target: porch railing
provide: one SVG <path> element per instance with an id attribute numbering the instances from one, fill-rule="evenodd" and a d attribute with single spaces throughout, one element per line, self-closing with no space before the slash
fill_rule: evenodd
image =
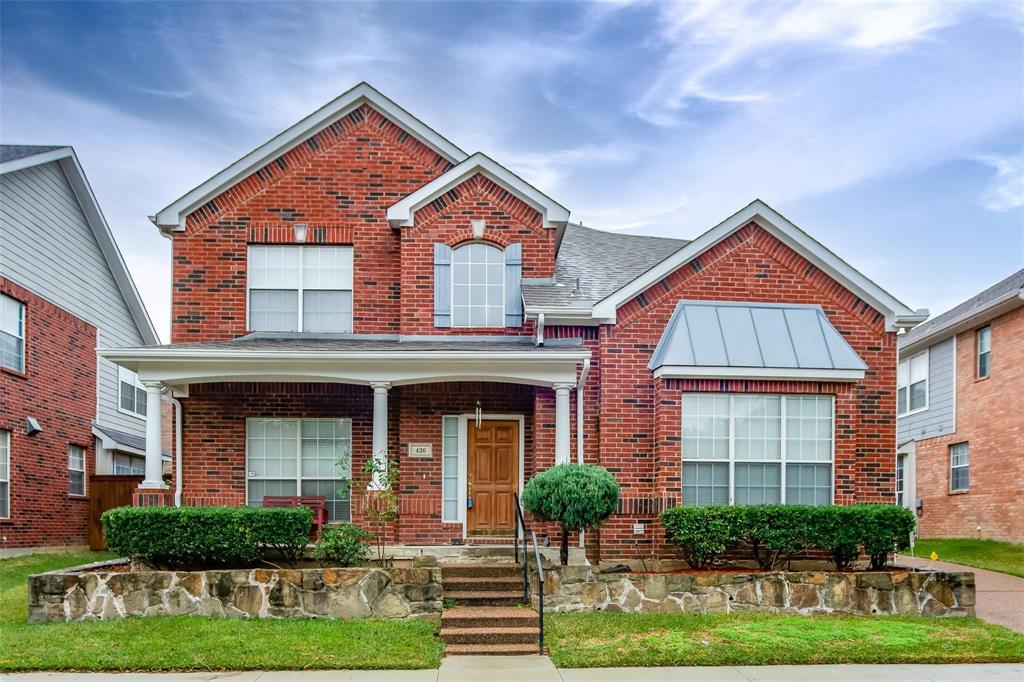
<path id="1" fill-rule="evenodd" d="M 527 532 L 532 538 L 533 551 L 538 577 L 538 634 L 538 647 L 540 655 L 544 655 L 544 608 L 545 578 L 535 531 L 530 531 L 527 527 L 524 514 L 518 494 L 514 492 L 516 518 L 514 543 L 516 563 L 522 565 L 523 583 L 523 604 L 530 604 L 530 597 L 529 562 L 527 540 Z M 520 551 L 520 539 L 523 543 Z"/>

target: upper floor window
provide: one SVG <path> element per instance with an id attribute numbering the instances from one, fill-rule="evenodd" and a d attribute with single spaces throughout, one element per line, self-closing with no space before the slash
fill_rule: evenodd
<path id="1" fill-rule="evenodd" d="M 901 416 L 926 409 L 928 404 L 928 350 L 900 362 L 897 371 L 897 414 Z"/>
<path id="2" fill-rule="evenodd" d="M 248 258 L 249 329 L 255 331 L 352 333 L 353 250 L 348 246 L 249 246 Z"/>
<path id="3" fill-rule="evenodd" d="M 25 307 L 23 303 L 9 296 L 0 294 L 0 365 L 23 373 L 25 365 Z"/>
<path id="4" fill-rule="evenodd" d="M 435 244 L 434 263 L 435 286 L 434 317 L 436 327 L 518 327 L 522 325 L 521 262 L 521 244 L 513 244 L 503 249 L 491 244 L 482 242 L 470 242 L 454 248 L 444 244 Z"/>
<path id="5" fill-rule="evenodd" d="M 950 491 L 955 492 L 968 490 L 969 486 L 969 454 L 968 443 L 964 442 L 949 446 L 950 466 Z"/>
<path id="6" fill-rule="evenodd" d="M 977 362 L 976 365 L 977 370 L 976 374 L 978 378 L 984 378 L 990 375 L 991 345 L 991 326 L 986 326 L 977 330 L 976 339 Z"/>
<path id="7" fill-rule="evenodd" d="M 833 422 L 833 398 L 829 396 L 802 396 L 696 393 L 686 393 L 683 397 L 682 442 L 682 483 L 683 505 L 759 504 L 772 503 L 828 504 L 832 502 Z"/>
<path id="8" fill-rule="evenodd" d="M 147 397 L 145 389 L 138 380 L 136 373 L 123 367 L 118 367 L 119 405 L 120 410 L 141 417 L 145 417 L 147 412 Z"/>

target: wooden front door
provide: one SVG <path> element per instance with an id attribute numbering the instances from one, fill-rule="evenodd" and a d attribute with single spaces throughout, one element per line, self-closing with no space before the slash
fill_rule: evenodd
<path id="1" fill-rule="evenodd" d="M 106 545 L 102 525 L 100 518 L 103 512 L 109 509 L 125 506 L 133 506 L 133 494 L 143 480 L 143 476 L 105 475 L 94 475 L 89 478 L 88 487 L 90 502 L 90 508 L 88 538 L 89 547 L 93 550 L 106 550 Z"/>
<path id="2" fill-rule="evenodd" d="M 467 532 L 471 534 L 512 534 L 515 525 L 514 494 L 517 490 L 519 475 L 519 421 L 486 420 L 482 422 L 479 428 L 471 421 L 467 424 L 468 432 L 467 463 L 468 483 L 468 494 L 473 500 L 467 514 Z"/>

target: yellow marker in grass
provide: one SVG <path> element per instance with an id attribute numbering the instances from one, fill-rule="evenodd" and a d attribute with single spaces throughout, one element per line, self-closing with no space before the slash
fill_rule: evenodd
<path id="1" fill-rule="evenodd" d="M 939 556 L 936 551 L 933 551 L 930 556 L 930 560 L 934 561 L 938 560 Z"/>

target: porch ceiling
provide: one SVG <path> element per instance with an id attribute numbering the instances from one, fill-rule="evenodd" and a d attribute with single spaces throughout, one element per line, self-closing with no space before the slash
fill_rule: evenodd
<path id="1" fill-rule="evenodd" d="M 228 381 L 262 382 L 267 381 L 332 382 L 368 385 L 377 382 L 387 382 L 394 386 L 422 383 L 461 381 L 487 381 L 549 386 L 559 383 L 575 383 L 579 363 L 590 357 L 590 352 L 578 342 L 538 347 L 529 342 L 531 338 L 486 340 L 474 336 L 462 341 L 444 337 L 437 339 L 353 336 L 317 337 L 305 335 L 252 335 L 229 341 L 99 350 L 102 357 L 137 372 L 140 382 L 155 381 L 171 386 Z"/>

